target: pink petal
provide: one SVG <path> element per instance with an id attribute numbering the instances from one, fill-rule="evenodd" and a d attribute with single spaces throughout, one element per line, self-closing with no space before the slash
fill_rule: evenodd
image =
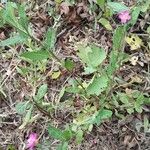
<path id="1" fill-rule="evenodd" d="M 119 20 L 120 18 L 121 23 L 127 23 L 131 18 L 129 11 L 122 11 L 124 12 L 120 12 L 118 15 Z"/>
<path id="2" fill-rule="evenodd" d="M 29 137 L 27 141 L 27 148 L 29 148 L 30 150 L 34 150 L 32 149 L 36 146 L 37 142 L 37 134 L 35 133 L 31 133 L 29 136 Z"/>

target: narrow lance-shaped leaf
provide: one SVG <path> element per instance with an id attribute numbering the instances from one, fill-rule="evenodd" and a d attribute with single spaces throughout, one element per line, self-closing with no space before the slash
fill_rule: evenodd
<path id="1" fill-rule="evenodd" d="M 47 84 L 43 84 L 45 85 L 40 86 L 40 89 L 39 87 L 36 97 L 35 95 L 35 100 L 38 101 L 44 97 L 47 91 Z"/>
<path id="2" fill-rule="evenodd" d="M 20 5 L 18 5 L 18 10 L 19 18 L 20 16 L 19 22 L 24 29 L 27 30 L 28 30 L 28 19 L 26 15 L 25 8 L 24 4 Z"/>
<path id="3" fill-rule="evenodd" d="M 106 89 L 106 88 L 108 84 L 108 80 L 107 76 L 103 75 L 101 76 L 94 76 L 92 80 L 90 81 L 89 85 L 86 90 L 87 90 L 87 94 L 90 95 L 96 94 L 98 97 L 101 93 L 102 92 Z"/>
<path id="4" fill-rule="evenodd" d="M 103 18 L 102 17 L 99 21 L 106 29 L 111 31 L 112 29 L 112 27 L 110 23 L 107 19 Z"/>
<path id="5" fill-rule="evenodd" d="M 48 49 L 52 50 L 54 48 L 56 40 L 56 33 L 55 29 L 51 28 L 49 28 L 46 35 L 46 39 L 44 43 L 45 47 Z"/>
<path id="6" fill-rule="evenodd" d="M 61 130 L 50 125 L 49 124 L 48 131 L 49 135 L 56 139 L 63 141 L 65 141 L 65 139 L 63 135 L 63 131 L 61 131 Z"/>
<path id="7" fill-rule="evenodd" d="M 122 3 L 118 2 L 108 2 L 107 4 L 113 11 L 117 13 L 123 11 L 129 10 L 129 8 Z"/>
<path id="8" fill-rule="evenodd" d="M 117 28 L 114 33 L 113 38 L 113 47 L 112 51 L 110 55 L 110 59 L 109 64 L 107 69 L 107 73 L 110 77 L 116 69 L 117 69 L 119 64 L 118 65 L 118 61 L 123 57 L 121 57 L 123 44 L 125 36 L 125 27 L 123 26 L 121 26 Z"/>
<path id="9" fill-rule="evenodd" d="M 25 38 L 20 35 L 16 35 L 14 36 L 2 41 L 0 41 L 0 46 L 4 47 L 5 46 L 13 46 L 13 45 L 22 43 L 26 41 L 26 38 Z"/>
<path id="10" fill-rule="evenodd" d="M 19 129 L 23 129 L 30 121 L 32 113 L 33 107 L 32 105 L 31 107 L 26 114 L 23 120 L 23 122 L 21 126 L 20 125 Z"/>
<path id="11" fill-rule="evenodd" d="M 21 57 L 26 58 L 24 59 L 29 59 L 33 61 L 40 61 L 48 58 L 49 56 L 49 52 L 45 50 L 42 50 L 38 51 L 26 52 L 21 55 Z"/>

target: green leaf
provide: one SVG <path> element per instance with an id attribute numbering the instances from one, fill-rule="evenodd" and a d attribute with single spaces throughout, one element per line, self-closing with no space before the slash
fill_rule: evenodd
<path id="1" fill-rule="evenodd" d="M 53 28 L 49 28 L 46 35 L 46 39 L 44 43 L 46 47 L 47 48 L 51 50 L 54 48 L 56 40 L 56 32 Z"/>
<path id="2" fill-rule="evenodd" d="M 35 95 L 35 100 L 38 101 L 42 99 L 45 95 L 47 91 L 47 84 L 43 84 L 45 85 L 40 86 L 40 89 L 39 87 L 36 97 Z"/>
<path id="3" fill-rule="evenodd" d="M 110 23 L 107 19 L 103 18 L 102 17 L 99 21 L 107 30 L 112 31 L 113 28 L 112 27 Z"/>
<path id="4" fill-rule="evenodd" d="M 148 26 L 147 31 L 148 34 L 150 34 L 150 26 Z"/>
<path id="5" fill-rule="evenodd" d="M 75 86 L 69 86 L 71 87 L 66 87 L 66 92 L 76 94 L 81 92 L 81 89 L 79 87 Z"/>
<path id="6" fill-rule="evenodd" d="M 72 71 L 74 68 L 74 62 L 70 59 L 66 59 L 65 62 L 65 68 L 70 71 Z"/>
<path id="7" fill-rule="evenodd" d="M 113 50 L 117 50 L 116 51 L 120 50 L 123 44 L 125 36 L 125 27 L 123 26 L 121 26 L 117 28 L 114 33 L 113 38 Z"/>
<path id="8" fill-rule="evenodd" d="M 26 38 L 25 38 L 20 35 L 16 35 L 14 36 L 2 41 L 0 41 L 0 46 L 4 47 L 5 46 L 9 46 L 17 44 L 24 43 L 26 40 Z"/>
<path id="9" fill-rule="evenodd" d="M 15 107 L 17 113 L 22 115 L 23 114 L 25 113 L 27 108 L 29 105 L 28 106 L 29 102 L 30 101 L 27 101 L 23 102 L 19 102 Z"/>
<path id="10" fill-rule="evenodd" d="M 132 105 L 130 104 L 128 95 L 124 93 L 118 93 L 117 95 L 119 96 L 119 100 L 124 104 L 127 106 L 128 106 Z"/>
<path id="11" fill-rule="evenodd" d="M 2 16 L 4 20 L 5 21 L 14 26 L 14 27 L 19 26 L 19 22 L 18 24 L 17 19 L 15 16 L 15 13 L 14 8 L 18 7 L 14 4 L 16 3 L 9 2 L 7 3 Z"/>
<path id="12" fill-rule="evenodd" d="M 73 134 L 72 134 L 71 130 L 67 129 L 68 130 L 63 131 L 63 135 L 66 140 L 67 141 L 68 141 L 72 138 Z"/>
<path id="13" fill-rule="evenodd" d="M 93 51 L 89 52 L 88 58 L 89 56 L 89 66 L 98 67 L 98 65 L 99 65 L 104 61 L 106 57 L 106 53 L 105 50 L 94 45 L 91 45 L 91 50 Z"/>
<path id="14" fill-rule="evenodd" d="M 131 18 L 131 19 L 128 24 L 134 26 L 137 21 L 141 10 L 140 11 L 140 7 L 134 7 L 132 11 Z"/>
<path id="15" fill-rule="evenodd" d="M 26 52 L 22 54 L 21 53 L 21 57 L 26 58 L 24 59 L 29 59 L 33 61 L 41 61 L 48 58 L 49 56 L 49 52 L 44 50 L 42 50 L 38 51 Z"/>
<path id="16" fill-rule="evenodd" d="M 87 67 L 84 67 L 84 71 L 83 75 L 87 75 L 95 72 L 96 71 L 98 70 L 90 66 Z"/>
<path id="17" fill-rule="evenodd" d="M 84 134 L 82 130 L 80 128 L 77 132 L 76 137 L 76 142 L 77 144 L 81 144 L 81 143 L 83 140 L 83 134 Z"/>
<path id="18" fill-rule="evenodd" d="M 107 0 L 97 0 L 97 3 L 102 10 L 104 10 L 105 5 L 106 1 Z"/>
<path id="19" fill-rule="evenodd" d="M 15 146 L 13 145 L 8 145 L 7 150 L 16 150 Z M 0 150 L 3 150 L 1 148 L 0 146 Z"/>
<path id="20" fill-rule="evenodd" d="M 108 84 L 108 80 L 107 76 L 103 75 L 101 76 L 94 76 L 90 82 L 86 90 L 87 90 L 87 94 L 89 95 L 96 94 L 98 97 L 101 93 L 102 92 L 107 88 Z"/>
<path id="21" fill-rule="evenodd" d="M 48 131 L 49 135 L 53 137 L 55 139 L 62 140 L 60 141 L 64 141 L 67 139 L 64 138 L 63 131 L 50 125 L 49 124 Z"/>
<path id="22" fill-rule="evenodd" d="M 108 2 L 107 4 L 113 11 L 118 13 L 119 12 L 129 10 L 129 8 L 122 3 L 116 2 Z"/>
<path id="23" fill-rule="evenodd" d="M 27 75 L 29 71 L 29 69 L 25 67 L 16 67 L 17 72 L 23 76 Z"/>
<path id="24" fill-rule="evenodd" d="M 110 56 L 109 64 L 107 70 L 109 76 L 111 76 L 114 72 L 115 71 L 116 71 L 119 66 L 119 63 L 118 63 L 121 59 L 122 61 L 123 55 L 124 57 L 122 50 L 123 44 L 125 37 L 125 27 L 123 26 L 121 26 L 117 28 L 114 33 L 113 38 L 113 48 L 111 53 Z"/>
<path id="25" fill-rule="evenodd" d="M 140 10 L 144 13 L 150 9 L 150 1 L 148 0 L 146 0 L 140 4 Z"/>
<path id="26" fill-rule="evenodd" d="M 135 109 L 138 113 L 142 113 L 142 106 L 144 102 L 144 97 L 145 96 L 141 95 L 136 99 L 136 101 L 134 105 Z"/>
<path id="27" fill-rule="evenodd" d="M 88 46 L 84 47 L 86 46 L 79 45 L 78 50 L 79 48 L 79 52 L 77 53 L 80 58 L 82 62 L 88 65 L 90 64 L 88 56 L 88 53 L 92 51 L 90 47 Z"/>
<path id="28" fill-rule="evenodd" d="M 18 5 L 18 14 L 20 18 L 19 21 L 20 25 L 25 29 L 28 30 L 28 19 L 26 15 L 25 8 L 24 4 L 20 5 Z"/>
<path id="29" fill-rule="evenodd" d="M 32 105 L 31 107 L 26 114 L 23 120 L 23 122 L 21 126 L 20 125 L 19 129 L 23 129 L 30 121 L 32 113 L 33 107 Z"/>
<path id="30" fill-rule="evenodd" d="M 103 110 L 99 110 L 97 115 L 95 119 L 95 123 L 98 125 L 103 121 L 106 119 L 108 119 L 112 117 L 112 111 L 105 109 L 101 109 Z"/>
<path id="31" fill-rule="evenodd" d="M 62 142 L 57 148 L 57 150 L 68 150 L 68 142 Z"/>
<path id="32" fill-rule="evenodd" d="M 21 20 L 16 17 L 17 12 L 16 14 L 17 7 L 16 3 L 8 2 L 6 5 L 6 9 L 4 11 L 2 17 L 3 15 L 3 19 L 4 21 L 17 29 L 20 34 L 21 32 L 21 35 L 26 36 L 28 35 L 26 31 L 22 25 L 21 25 L 19 21 Z"/>
<path id="33" fill-rule="evenodd" d="M 105 50 L 94 45 L 89 45 L 91 46 L 84 47 L 80 46 L 79 48 L 79 52 L 78 55 L 81 59 L 83 62 L 87 64 L 87 66 L 91 66 L 95 68 L 96 67 L 102 63 L 106 57 L 106 53 Z"/>

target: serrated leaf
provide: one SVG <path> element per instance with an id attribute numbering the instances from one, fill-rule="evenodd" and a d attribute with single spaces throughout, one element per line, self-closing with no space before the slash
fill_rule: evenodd
<path id="1" fill-rule="evenodd" d="M 19 23 L 20 19 L 19 19 L 14 15 L 16 15 L 16 11 L 15 11 L 17 8 L 17 4 L 16 3 L 8 2 L 6 5 L 6 7 L 3 13 L 3 15 L 2 15 L 5 22 L 10 24 L 12 26 L 16 28 L 21 35 L 26 37 L 28 34 L 22 25 Z"/>
<path id="2" fill-rule="evenodd" d="M 60 141 L 65 141 L 66 140 L 63 135 L 63 131 L 50 125 L 49 124 L 48 131 L 49 135 L 55 139 L 62 140 Z"/>
<path id="3" fill-rule="evenodd" d="M 42 50 L 38 51 L 26 52 L 22 54 L 21 53 L 21 57 L 26 58 L 24 59 L 29 59 L 33 61 L 41 61 L 48 58 L 49 56 L 49 52 L 44 50 Z"/>
<path id="4" fill-rule="evenodd" d="M 123 26 L 121 26 L 117 28 L 114 33 L 113 38 L 113 48 L 111 53 L 110 56 L 109 64 L 107 70 L 108 75 L 111 76 L 114 72 L 119 66 L 119 63 L 118 62 L 123 59 L 121 58 L 124 56 L 122 52 L 122 49 L 125 36 L 125 27 Z"/>
<path id="5" fill-rule="evenodd" d="M 113 11 L 119 13 L 117 12 L 126 11 L 130 9 L 122 3 L 116 2 L 108 2 L 107 4 Z"/>
<path id="6" fill-rule="evenodd" d="M 15 107 L 17 113 L 22 115 L 23 114 L 25 113 L 29 103 L 29 101 L 25 101 L 27 102 L 19 102 Z"/>
<path id="7" fill-rule="evenodd" d="M 108 84 L 108 80 L 107 76 L 101 75 L 103 76 L 94 76 L 92 80 L 90 81 L 89 85 L 86 90 L 87 90 L 87 94 L 90 95 L 96 94 L 97 96 L 101 94 L 101 92 L 102 92 L 107 88 Z"/>
<path id="8" fill-rule="evenodd" d="M 26 41 L 26 38 L 25 38 L 20 35 L 16 35 L 14 36 L 2 41 L 0 41 L 0 46 L 4 47 L 5 46 L 12 46 L 13 45 L 22 43 Z"/>
<path id="9" fill-rule="evenodd" d="M 28 30 L 28 19 L 26 15 L 25 8 L 24 4 L 20 5 L 18 5 L 18 10 L 19 18 L 20 16 L 19 22 L 24 29 Z"/>
<path id="10" fill-rule="evenodd" d="M 123 26 L 121 26 L 117 28 L 114 33 L 113 38 L 113 50 L 117 51 L 120 50 L 124 41 L 125 33 L 125 27 Z"/>
<path id="11" fill-rule="evenodd" d="M 106 119 L 110 119 L 108 118 L 112 117 L 112 111 L 111 110 L 103 109 L 101 110 L 99 110 L 97 115 L 95 119 L 95 123 L 98 125 L 103 121 Z"/>
<path id="12" fill-rule="evenodd" d="M 93 51 L 89 52 L 88 56 L 89 58 L 89 66 L 97 67 L 99 65 L 103 62 L 106 57 L 106 53 L 105 50 L 94 45 L 91 45 L 91 50 Z"/>
<path id="13" fill-rule="evenodd" d="M 107 30 L 112 31 L 113 28 L 112 27 L 110 23 L 107 19 L 103 18 L 102 17 L 99 21 Z"/>
<path id="14" fill-rule="evenodd" d="M 53 28 L 49 28 L 46 35 L 46 39 L 44 44 L 46 47 L 47 48 L 51 50 L 53 49 L 56 41 L 56 32 Z"/>
<path id="15" fill-rule="evenodd" d="M 91 52 L 91 48 L 89 46 L 85 47 L 81 45 L 79 45 L 78 50 L 79 48 L 79 52 L 77 53 L 80 58 L 82 62 L 88 65 L 89 63 L 88 53 Z"/>
<path id="16" fill-rule="evenodd" d="M 83 47 L 81 46 L 79 50 L 78 56 L 80 57 L 83 62 L 87 64 L 87 66 L 90 66 L 94 68 L 101 64 L 104 60 L 106 58 L 106 54 L 105 50 L 94 45 L 89 45 L 91 46 Z"/>
<path id="17" fill-rule="evenodd" d="M 35 100 L 38 101 L 42 99 L 45 95 L 47 91 L 47 84 L 43 84 L 45 85 L 40 86 L 40 89 L 39 87 L 36 97 L 35 95 Z"/>

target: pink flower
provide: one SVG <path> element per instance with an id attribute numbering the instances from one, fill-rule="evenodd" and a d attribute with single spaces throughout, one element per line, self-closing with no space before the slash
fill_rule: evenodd
<path id="1" fill-rule="evenodd" d="M 33 150 L 37 143 L 37 134 L 35 133 L 31 133 L 29 136 L 29 137 L 27 141 L 27 148 L 29 148 L 29 150 Z"/>
<path id="2" fill-rule="evenodd" d="M 120 19 L 121 23 L 127 23 L 131 18 L 129 11 L 123 11 L 118 14 L 118 18 Z"/>

